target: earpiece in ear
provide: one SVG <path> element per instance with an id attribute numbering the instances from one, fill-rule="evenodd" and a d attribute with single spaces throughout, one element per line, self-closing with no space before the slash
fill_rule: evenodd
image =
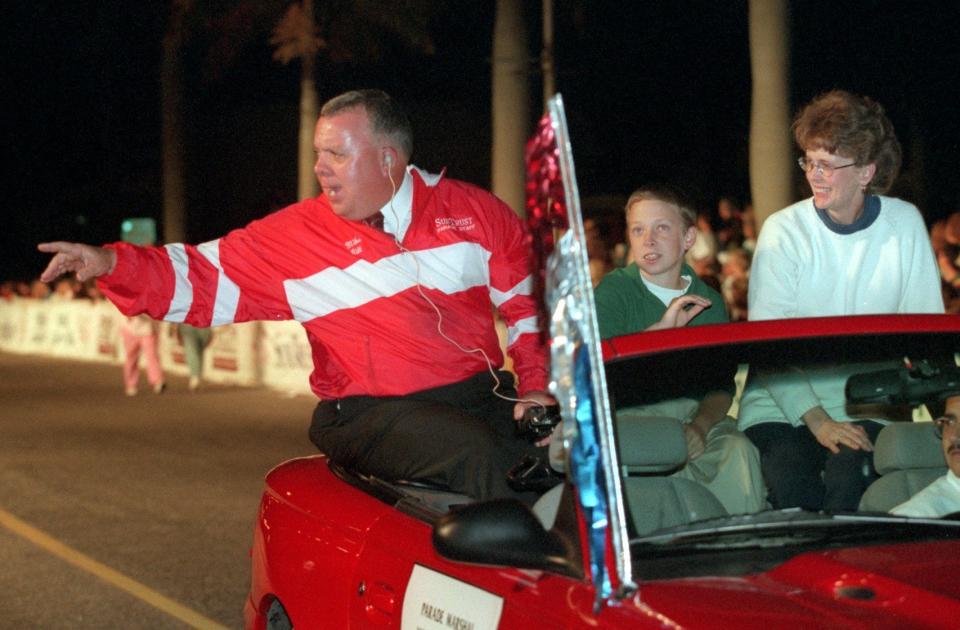
<path id="1" fill-rule="evenodd" d="M 391 154 L 387 153 L 384 156 L 384 163 L 387 168 L 393 167 L 392 166 L 393 162 L 393 158 Z"/>

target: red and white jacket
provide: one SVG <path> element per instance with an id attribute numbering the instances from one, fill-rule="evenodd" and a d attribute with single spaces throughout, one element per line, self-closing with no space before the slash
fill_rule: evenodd
<path id="1" fill-rule="evenodd" d="M 123 242 L 108 245 L 118 253 L 115 270 L 98 281 L 102 290 L 124 314 L 148 313 L 151 317 L 203 327 L 255 320 L 297 320 L 305 327 L 313 356 L 312 390 L 323 400 L 355 395 L 399 395 L 460 381 L 488 369 L 484 357 L 473 349 L 482 349 L 497 368 L 504 362 L 493 320 L 495 306 L 508 328 L 507 346 L 519 378 L 519 393 L 547 389 L 547 352 L 540 339 L 532 279 L 530 237 L 522 221 L 498 198 L 474 186 L 409 167 L 395 198 L 382 209 L 385 231 L 334 215 L 325 195 L 298 202 L 219 239 L 196 246 L 176 244 L 144 249 Z M 394 234 L 406 251 L 398 249 Z"/>

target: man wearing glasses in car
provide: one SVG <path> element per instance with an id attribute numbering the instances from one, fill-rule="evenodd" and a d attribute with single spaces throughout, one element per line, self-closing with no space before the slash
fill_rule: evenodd
<path id="1" fill-rule="evenodd" d="M 893 508 L 890 513 L 905 516 L 931 518 L 937 518 L 960 511 L 960 427 L 957 422 L 960 415 L 960 396 L 955 396 L 947 399 L 945 413 L 934 421 L 935 430 L 940 439 L 948 470 L 944 476 L 939 478 L 905 502 Z"/>

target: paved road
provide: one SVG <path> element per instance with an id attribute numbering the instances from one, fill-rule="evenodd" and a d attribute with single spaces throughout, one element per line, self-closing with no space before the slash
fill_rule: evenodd
<path id="1" fill-rule="evenodd" d="M 124 396 L 119 367 L 0 354 L 0 628 L 240 628 L 249 578 L 248 553 L 263 477 L 272 466 L 290 457 L 316 453 L 305 434 L 314 402 L 310 397 L 286 397 L 270 390 L 211 386 L 191 394 L 184 378 L 170 377 L 166 393 Z"/>

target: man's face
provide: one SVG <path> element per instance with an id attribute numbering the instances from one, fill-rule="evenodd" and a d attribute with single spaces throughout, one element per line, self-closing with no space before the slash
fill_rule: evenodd
<path id="1" fill-rule="evenodd" d="M 631 205 L 627 214 L 627 230 L 633 259 L 646 279 L 662 287 L 676 289 L 680 288 L 680 273 L 685 252 L 692 246 L 696 236 L 696 227 L 684 228 L 679 209 L 675 205 L 659 200 L 640 200 Z"/>
<path id="2" fill-rule="evenodd" d="M 316 126 L 314 138 L 314 148 L 317 154 L 314 170 L 320 185 L 327 197 L 335 214 L 349 220 L 359 221 L 375 214 L 388 202 L 392 193 L 392 187 L 383 167 L 383 147 L 372 132 L 366 111 L 360 107 L 341 111 L 328 117 L 320 117 Z"/>
<path id="3" fill-rule="evenodd" d="M 948 418 L 953 418 L 955 422 L 952 426 L 948 425 L 944 425 L 941 440 L 944 456 L 947 464 L 950 469 L 955 475 L 960 476 L 960 426 L 956 423 L 956 419 L 960 417 L 960 396 L 948 398 L 944 416 Z"/>

